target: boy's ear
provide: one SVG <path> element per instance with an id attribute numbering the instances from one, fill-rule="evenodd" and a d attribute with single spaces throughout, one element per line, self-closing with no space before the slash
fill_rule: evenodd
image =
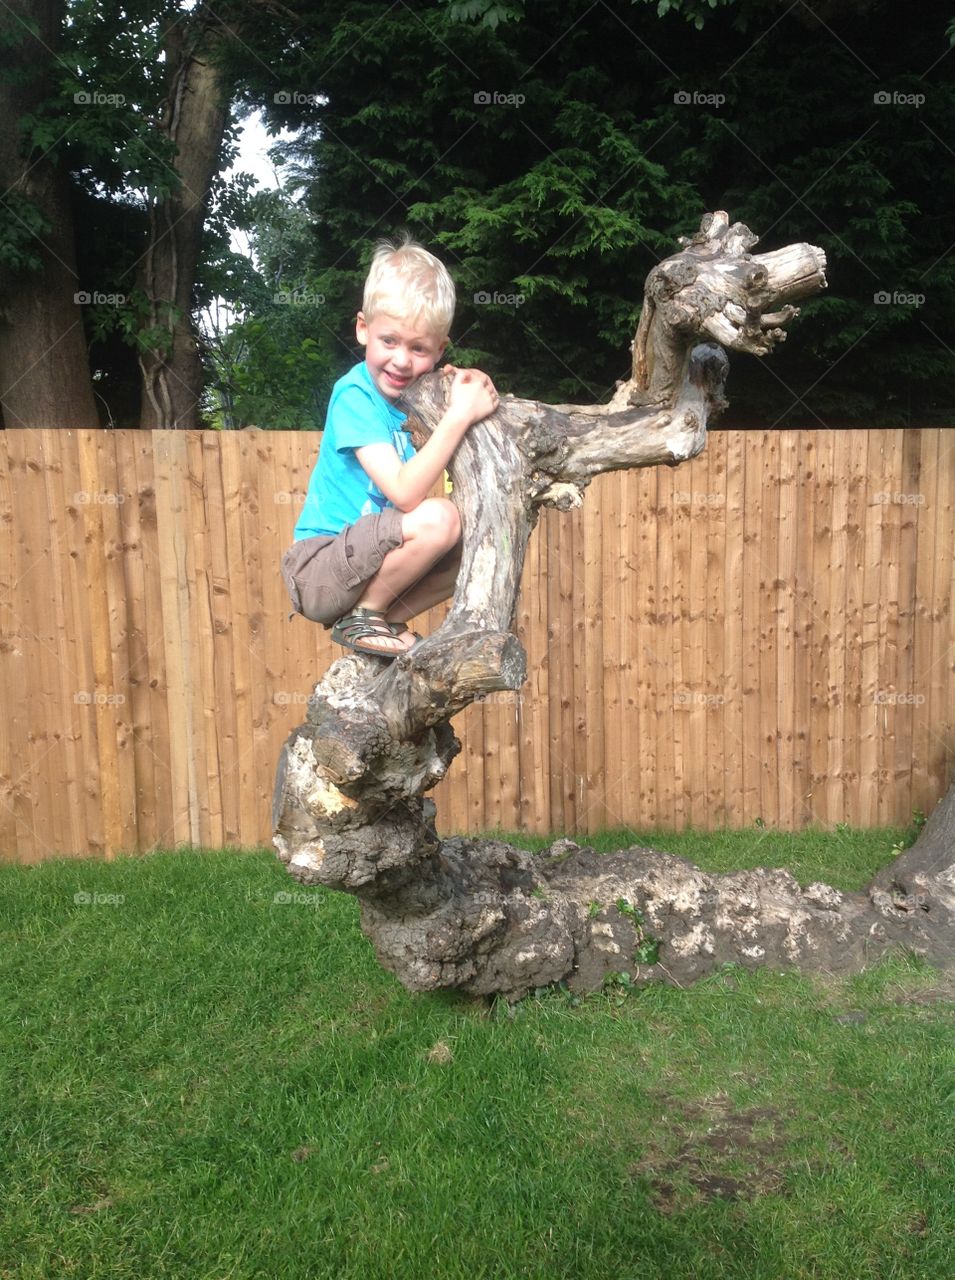
<path id="1" fill-rule="evenodd" d="M 356 319 L 356 338 L 359 344 L 363 346 L 367 345 L 367 338 L 368 326 L 363 311 L 358 311 Z"/>

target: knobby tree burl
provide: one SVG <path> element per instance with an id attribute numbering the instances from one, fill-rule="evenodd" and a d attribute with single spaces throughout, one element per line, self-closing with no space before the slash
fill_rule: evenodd
<path id="1" fill-rule="evenodd" d="M 361 902 L 361 923 L 381 963 L 413 991 L 450 987 L 513 999 L 562 979 L 577 990 L 597 989 L 610 973 L 629 973 L 633 982 L 690 982 L 726 962 L 844 972 L 901 943 L 939 963 L 951 959 L 955 905 L 955 855 L 934 844 L 924 859 L 915 847 L 864 892 L 845 893 L 819 883 L 803 889 L 787 871 L 762 869 L 710 876 L 683 859 L 637 846 L 604 857 L 564 840 L 537 856 L 497 841 L 437 836 L 427 792 L 445 775 L 460 745 L 451 728 L 452 717 L 479 696 L 522 686 L 526 655 L 511 629 L 527 544 L 541 506 L 578 506 L 589 480 L 603 471 L 683 462 L 703 450 L 708 419 L 724 408 L 725 348 L 763 356 L 782 340 L 796 301 L 825 287 L 825 255 L 816 247 L 800 243 L 766 254 L 749 253 L 758 238 L 720 212 L 704 216 L 699 233 L 649 273 L 630 374 L 607 405 L 547 405 L 506 396 L 495 415 L 470 429 L 449 467 L 464 530 L 463 561 L 451 610 L 441 628 L 391 665 L 373 656 L 350 655 L 337 660 L 313 690 L 305 719 L 282 747 L 273 802 L 274 844 L 295 879 L 353 893 Z M 416 385 L 408 397 L 409 425 L 420 443 L 443 412 L 447 380 L 433 373 Z"/>

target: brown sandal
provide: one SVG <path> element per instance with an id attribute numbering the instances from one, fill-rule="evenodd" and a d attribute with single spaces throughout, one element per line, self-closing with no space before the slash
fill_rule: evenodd
<path id="1" fill-rule="evenodd" d="M 352 613 L 339 619 L 332 628 L 331 637 L 334 642 L 361 654 L 392 660 L 408 650 L 404 647 L 376 647 L 368 641 L 392 641 L 407 628 L 402 626 L 400 632 L 396 633 L 392 624 L 388 623 L 380 611 L 356 607 Z"/>

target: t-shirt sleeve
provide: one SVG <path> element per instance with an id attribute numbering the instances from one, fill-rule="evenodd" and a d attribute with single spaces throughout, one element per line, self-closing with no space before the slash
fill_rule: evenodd
<path id="1" fill-rule="evenodd" d="M 392 430 L 383 420 L 369 393 L 359 386 L 352 385 L 343 389 L 332 406 L 330 416 L 333 420 L 335 445 L 338 451 L 379 443 L 393 444 Z"/>

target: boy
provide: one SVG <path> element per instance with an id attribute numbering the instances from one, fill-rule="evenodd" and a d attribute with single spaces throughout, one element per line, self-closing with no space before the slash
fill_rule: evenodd
<path id="1" fill-rule="evenodd" d="M 319 458 L 311 476 L 303 509 L 294 531 L 294 545 L 283 555 L 282 570 L 294 607 L 306 617 L 331 628 L 333 641 L 350 649 L 392 660 L 418 640 L 405 624 L 409 619 L 452 595 L 460 562 L 461 517 L 450 499 L 427 497 L 467 430 L 496 409 L 500 400 L 489 377 L 477 369 L 444 369 L 453 378 L 446 411 L 426 444 L 416 452 L 402 426 L 407 416 L 396 407 L 403 392 L 436 365 L 446 349 L 455 303 L 454 285 L 443 263 L 409 238 L 398 246 L 380 241 L 373 258 L 356 324 L 357 341 L 365 348 L 365 358 L 333 386 Z"/>

